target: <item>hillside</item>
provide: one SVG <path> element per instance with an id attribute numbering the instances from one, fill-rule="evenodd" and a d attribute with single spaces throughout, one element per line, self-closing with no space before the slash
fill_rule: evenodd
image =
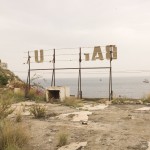
<path id="1" fill-rule="evenodd" d="M 19 84 L 17 83 L 22 84 L 23 84 L 23 81 L 11 71 L 7 69 L 0 68 L 0 87 L 6 87 L 15 86 L 15 84 Z"/>

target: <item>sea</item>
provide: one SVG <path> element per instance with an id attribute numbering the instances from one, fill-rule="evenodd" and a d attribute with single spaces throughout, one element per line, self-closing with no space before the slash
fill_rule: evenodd
<path id="1" fill-rule="evenodd" d="M 142 82 L 146 80 L 150 81 L 150 77 L 113 77 L 112 82 L 113 97 L 118 97 L 129 98 L 138 99 L 143 98 L 150 94 L 150 82 L 148 83 Z M 85 98 L 108 98 L 109 96 L 109 78 L 107 77 L 104 77 L 100 78 L 82 78 L 81 88 L 82 90 L 82 96 Z M 68 86 L 70 89 L 70 94 L 76 96 L 77 96 L 78 86 L 78 79 L 76 78 L 56 78 L 56 86 Z M 50 86 L 51 84 L 51 79 L 41 79 L 37 82 L 40 84 L 44 87 L 46 88 Z"/>

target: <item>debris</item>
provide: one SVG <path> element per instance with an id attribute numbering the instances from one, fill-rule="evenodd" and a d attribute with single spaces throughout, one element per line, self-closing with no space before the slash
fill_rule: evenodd
<path id="1" fill-rule="evenodd" d="M 88 123 L 89 122 L 82 121 L 82 125 L 87 125 Z"/>
<path id="2" fill-rule="evenodd" d="M 79 143 L 72 143 L 68 145 L 60 147 L 58 150 L 78 150 L 86 146 L 87 144 L 87 142 L 81 142 Z"/>

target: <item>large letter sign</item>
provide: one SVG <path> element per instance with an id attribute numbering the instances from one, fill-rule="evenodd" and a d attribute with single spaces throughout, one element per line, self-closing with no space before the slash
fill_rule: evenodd
<path id="1" fill-rule="evenodd" d="M 106 59 L 110 59 L 112 57 L 112 59 L 117 59 L 117 47 L 114 45 L 109 45 L 107 46 L 106 47 Z M 110 55 L 111 53 L 112 55 L 111 57 Z"/>
<path id="2" fill-rule="evenodd" d="M 35 62 L 38 63 L 42 63 L 44 61 L 44 57 L 43 50 L 40 50 L 40 61 L 38 55 L 38 50 L 35 50 Z"/>
<path id="3" fill-rule="evenodd" d="M 102 52 L 104 49 L 99 46 L 94 47 L 94 49 L 92 55 L 90 54 L 92 53 L 84 53 L 85 62 L 86 61 L 91 61 L 102 60 L 106 59 L 108 60 L 117 59 L 117 47 L 114 45 L 108 45 L 106 46 L 105 47 L 105 52 Z M 36 50 L 34 51 L 35 55 L 35 62 L 38 63 L 42 63 L 44 60 L 44 52 L 41 48 L 40 53 L 40 57 L 39 54 L 38 50 Z M 106 54 L 104 57 L 103 53 L 107 53 Z"/>
<path id="4" fill-rule="evenodd" d="M 92 60 L 97 60 L 95 59 L 104 60 L 103 57 L 102 52 L 100 46 L 96 47 L 94 47 L 94 52 L 93 53 Z"/>

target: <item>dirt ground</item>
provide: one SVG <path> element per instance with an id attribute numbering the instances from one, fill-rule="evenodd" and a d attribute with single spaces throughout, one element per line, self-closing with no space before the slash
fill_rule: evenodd
<path id="1" fill-rule="evenodd" d="M 47 113 L 50 116 L 45 119 L 35 119 L 31 116 L 23 116 L 23 123 L 26 123 L 29 127 L 30 134 L 31 138 L 29 144 L 26 148 L 28 150 L 55 150 L 59 148 L 57 147 L 58 141 L 58 136 L 60 132 L 66 132 L 68 135 L 68 144 L 75 142 L 87 142 L 87 146 L 83 150 L 149 150 L 148 142 L 150 142 L 150 110 L 145 111 L 141 111 L 135 110 L 146 106 L 142 105 L 110 105 L 106 108 L 102 110 L 91 110 L 92 114 L 89 117 L 88 123 L 83 125 L 81 121 L 77 122 L 72 122 L 70 117 L 67 118 L 51 117 L 51 113 L 63 114 L 80 111 L 82 111 L 78 109 L 72 108 L 58 104 L 47 104 Z"/>

